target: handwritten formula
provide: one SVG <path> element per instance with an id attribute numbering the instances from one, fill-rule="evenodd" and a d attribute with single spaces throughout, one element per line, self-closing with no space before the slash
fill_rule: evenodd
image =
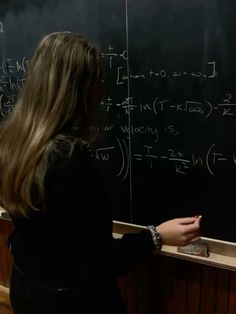
<path id="1" fill-rule="evenodd" d="M 187 71 L 183 69 L 179 71 L 168 70 L 167 66 L 159 69 L 147 68 L 145 72 L 138 72 L 132 73 L 127 70 L 128 53 L 126 49 L 119 51 L 114 44 L 109 43 L 108 47 L 104 47 L 102 54 L 102 60 L 111 80 L 112 89 L 108 91 L 100 105 L 101 112 L 106 115 L 104 130 L 109 143 L 109 137 L 112 145 L 98 147 L 90 150 L 93 157 L 99 162 L 110 162 L 118 156 L 119 164 L 114 171 L 114 175 L 119 176 L 125 181 L 130 170 L 131 162 L 138 163 L 143 163 L 150 169 L 167 162 L 175 175 L 187 175 L 190 168 L 205 167 L 210 175 L 215 175 L 217 168 L 223 166 L 236 167 L 236 151 L 229 154 L 225 151 L 217 150 L 217 143 L 212 143 L 205 147 L 205 152 L 200 154 L 195 151 L 184 152 L 172 145 L 184 131 L 175 121 L 165 121 L 166 117 L 174 115 L 177 121 L 181 116 L 184 120 L 194 116 L 201 121 L 213 119 L 219 123 L 226 120 L 230 121 L 235 118 L 236 110 L 236 101 L 233 95 L 233 90 L 213 98 L 207 97 L 198 98 L 192 97 L 176 101 L 172 96 L 166 97 L 160 96 L 157 91 L 150 95 L 147 91 L 148 101 L 134 93 L 128 92 L 128 97 L 119 97 L 119 90 L 130 81 L 141 83 L 145 81 L 164 80 L 202 79 L 210 82 L 218 80 L 220 75 L 218 71 L 216 61 L 206 61 L 205 71 Z M 31 62 L 30 56 L 24 56 L 16 59 L 3 55 L 0 60 L 0 115 L 3 119 L 10 113 L 14 106 L 18 92 L 22 89 L 25 80 L 24 76 Z M 168 145 L 165 145 L 165 151 L 160 152 L 159 145 L 164 139 L 168 138 Z M 119 113 L 123 118 L 123 123 L 116 123 L 113 116 Z M 5 33 L 4 23 L 0 20 L 0 35 Z M 140 145 L 129 145 L 133 138 L 140 140 Z M 134 118 L 139 115 L 139 122 Z M 140 117 L 145 120 L 140 124 Z"/>

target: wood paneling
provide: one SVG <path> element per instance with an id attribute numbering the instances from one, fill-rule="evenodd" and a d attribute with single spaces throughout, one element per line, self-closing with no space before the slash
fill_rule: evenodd
<path id="1" fill-rule="evenodd" d="M 224 271 L 225 270 L 218 269 L 217 272 L 216 292 L 216 309 L 215 313 L 217 314 L 228 313 L 227 311 L 228 309 L 228 305 L 229 291 L 230 277 L 232 273 Z M 235 297 L 236 297 L 235 293 L 234 296 Z M 234 309 L 235 311 L 235 306 Z"/>
<path id="2" fill-rule="evenodd" d="M 236 312 L 236 272 L 230 274 L 230 286 L 228 298 L 228 313 L 226 314 L 235 314 Z"/>
<path id="3" fill-rule="evenodd" d="M 10 233 L 12 229 L 12 225 L 10 221 L 0 219 L 0 285 L 4 286 L 9 287 L 10 274 L 12 263 L 12 258 L 10 253 L 7 247 L 7 238 Z"/>
<path id="4" fill-rule="evenodd" d="M 9 293 L 8 289 L 1 286 L 0 287 L 0 313 L 3 314 L 13 314 L 13 313 L 11 309 L 9 298 Z"/>
<path id="5" fill-rule="evenodd" d="M 140 313 L 136 305 L 142 306 L 142 313 L 151 314 L 236 314 L 236 272 L 196 263 L 160 255 L 148 258 L 135 269 L 134 272 L 118 279 L 123 282 L 121 288 L 127 290 L 121 294 L 126 296 L 125 300 L 127 303 L 128 314 Z M 131 279 L 136 277 L 136 285 L 128 286 L 124 282 Z M 140 284 L 143 294 L 137 293 L 140 289 Z M 135 303 L 134 298 L 135 295 L 139 297 Z M 132 296 L 132 303 L 130 301 Z M 150 281 L 151 277 L 152 283 Z"/>
<path id="6" fill-rule="evenodd" d="M 185 309 L 186 313 L 199 314 L 200 300 L 200 293 L 201 289 L 200 280 L 200 265 L 198 264 L 192 264 L 190 263 L 188 268 L 186 270 L 186 300 Z"/>
<path id="7" fill-rule="evenodd" d="M 128 314 L 236 314 L 236 272 L 196 263 L 162 255 L 155 255 L 144 259 L 133 271 L 117 280 L 122 296 L 127 306 Z M 9 287 L 10 270 L 12 263 L 11 255 L 6 245 L 7 237 L 12 229 L 10 221 L 0 220 L 0 285 Z M 6 311 L 10 311 L 6 306 L 2 303 Z M 2 308 L 0 307 L 0 313 L 2 314 Z"/>

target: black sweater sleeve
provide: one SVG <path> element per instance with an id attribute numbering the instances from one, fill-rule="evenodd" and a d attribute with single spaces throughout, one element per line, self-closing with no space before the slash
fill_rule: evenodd
<path id="1" fill-rule="evenodd" d="M 101 265 L 111 272 L 114 276 L 118 276 L 123 274 L 127 272 L 133 268 L 142 258 L 150 253 L 154 248 L 153 241 L 150 233 L 147 229 L 141 232 L 126 234 L 120 239 L 115 239 L 113 238 L 109 241 L 105 241 L 96 245 L 96 260 L 98 261 L 97 265 Z"/>

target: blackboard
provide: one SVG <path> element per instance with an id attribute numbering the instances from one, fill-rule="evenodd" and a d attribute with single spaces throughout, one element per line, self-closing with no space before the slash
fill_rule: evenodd
<path id="1" fill-rule="evenodd" d="M 6 0 L 0 2 L 0 116 L 4 119 L 14 106 L 16 96 L 24 83 L 23 77 L 31 58 L 35 46 L 42 36 L 50 32 L 63 30 L 78 32 L 84 35 L 101 47 L 106 91 L 106 95 L 100 105 L 105 127 L 103 137 L 89 148 L 95 164 L 103 177 L 111 204 L 114 219 L 143 225 L 159 223 L 170 218 L 202 214 L 202 235 L 217 239 L 236 242 L 236 199 L 235 195 L 236 179 L 236 39 L 236 2 L 229 0 L 145 0 L 69 0 L 65 1 L 49 0 Z"/>

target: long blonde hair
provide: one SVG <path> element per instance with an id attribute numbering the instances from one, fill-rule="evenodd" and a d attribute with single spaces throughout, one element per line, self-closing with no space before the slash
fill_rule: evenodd
<path id="1" fill-rule="evenodd" d="M 77 140 L 84 143 L 90 142 L 95 134 L 90 131 L 98 130 L 98 120 L 97 111 L 94 104 L 89 103 L 89 94 L 93 86 L 98 83 L 101 69 L 101 63 L 100 53 L 97 48 L 80 35 L 68 32 L 56 32 L 45 36 L 38 44 L 26 76 L 26 81 L 13 111 L 6 120 L 1 123 L 0 128 L 0 204 L 14 217 L 29 217 L 30 211 L 40 209 L 36 206 L 44 201 L 44 180 L 48 164 L 48 156 L 53 149 L 58 135 L 63 137 L 63 130 L 69 130 L 75 121 L 78 121 L 78 131 Z M 37 194 L 31 192 L 36 189 Z M 34 199 L 32 194 L 37 195 Z"/>

